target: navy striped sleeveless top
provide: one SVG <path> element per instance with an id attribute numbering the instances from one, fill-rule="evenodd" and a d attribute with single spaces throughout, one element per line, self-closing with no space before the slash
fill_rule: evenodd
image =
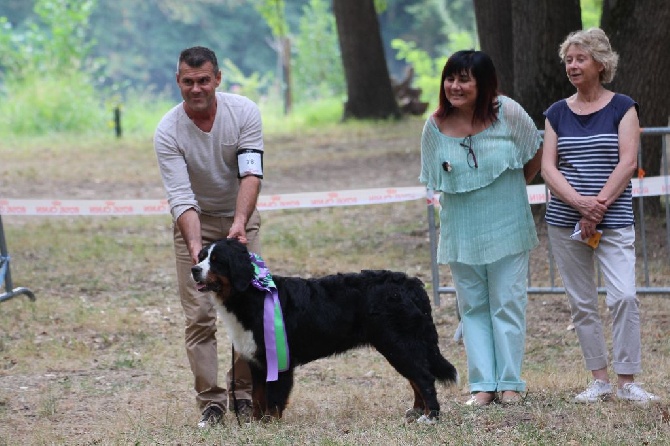
<path id="1" fill-rule="evenodd" d="M 587 115 L 577 115 L 570 110 L 565 100 L 557 101 L 543 113 L 558 136 L 557 154 L 558 158 L 558 169 L 577 192 L 586 196 L 596 196 L 603 187 L 619 161 L 618 132 L 619 124 L 627 111 L 634 106 L 638 109 L 638 104 L 626 95 L 615 94 L 610 102 L 602 109 Z M 609 208 L 598 228 L 622 228 L 632 225 L 634 221 L 632 203 L 632 186 L 630 182 L 625 190 Z M 563 202 L 553 194 L 548 204 L 545 218 L 548 224 L 561 227 L 574 227 L 581 217 L 578 211 Z"/>

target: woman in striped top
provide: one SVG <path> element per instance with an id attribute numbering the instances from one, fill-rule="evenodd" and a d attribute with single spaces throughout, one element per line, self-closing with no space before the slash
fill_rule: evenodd
<path id="1" fill-rule="evenodd" d="M 637 154 L 639 138 L 638 104 L 629 97 L 606 89 L 602 84 L 613 81 L 618 59 L 604 32 L 597 28 L 571 33 L 560 47 L 559 54 L 564 64 L 568 78 L 577 91 L 574 95 L 553 104 L 546 112 L 542 175 L 552 194 L 546 213 L 549 238 L 571 307 L 572 318 L 581 346 L 586 368 L 591 371 L 593 379 L 585 391 L 575 396 L 575 402 L 589 403 L 608 398 L 613 394 L 608 375 L 608 353 L 598 310 L 598 294 L 595 280 L 594 259 L 599 262 L 607 292 L 606 303 L 612 315 L 613 368 L 617 376 L 618 398 L 645 403 L 659 399 L 634 383 L 634 375 L 641 373 L 640 318 L 635 286 L 635 238 L 632 202 L 631 179 L 637 168 Z"/>

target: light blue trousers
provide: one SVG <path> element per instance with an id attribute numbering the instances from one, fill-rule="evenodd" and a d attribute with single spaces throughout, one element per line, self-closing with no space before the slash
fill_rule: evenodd
<path id="1" fill-rule="evenodd" d="M 463 337 L 467 356 L 470 392 L 511 390 L 522 392 L 526 390 L 526 382 L 520 379 L 525 347 L 527 293 L 527 280 L 529 252 L 525 252 L 505 257 L 491 264 L 481 265 L 471 265 L 454 262 L 450 266 L 454 281 L 463 328 Z"/>

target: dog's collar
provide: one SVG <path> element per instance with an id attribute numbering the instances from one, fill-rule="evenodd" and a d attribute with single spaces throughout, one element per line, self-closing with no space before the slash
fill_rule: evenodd
<path id="1" fill-rule="evenodd" d="M 264 332 L 267 368 L 267 381 L 278 381 L 278 372 L 288 370 L 289 366 L 289 353 L 287 337 L 277 289 L 271 274 L 262 258 L 257 253 L 250 253 L 250 259 L 254 269 L 254 277 L 251 283 L 255 288 L 265 292 L 263 322 L 264 320 Z"/>

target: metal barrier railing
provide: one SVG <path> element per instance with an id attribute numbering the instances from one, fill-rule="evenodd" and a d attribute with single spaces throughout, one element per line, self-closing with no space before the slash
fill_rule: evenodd
<path id="1" fill-rule="evenodd" d="M 433 190 L 426 190 L 429 237 L 430 241 L 432 285 L 435 303 L 439 304 L 441 294 L 455 294 L 454 287 L 440 286 L 440 279 L 439 266 L 437 262 L 437 230 Z M 10 266 L 10 258 L 7 250 L 2 223 L 2 216 L 0 212 L 0 288 L 5 283 L 6 292 L 0 295 L 0 302 L 10 299 L 18 295 L 24 294 L 32 300 L 36 299 L 33 292 L 23 287 L 13 289 L 12 284 Z M 643 284 L 637 288 L 638 293 L 647 294 L 663 294 L 670 295 L 670 287 L 650 287 L 646 231 L 644 218 L 640 218 L 640 238 L 642 247 L 643 269 L 644 277 Z M 528 293 L 539 294 L 564 293 L 564 288 L 556 285 L 556 276 L 551 247 L 549 243 L 549 286 L 532 286 L 530 279 L 530 267 L 529 272 Z M 668 178 L 668 157 L 666 140 L 663 138 L 663 176 L 665 183 L 662 188 L 665 199 L 666 233 L 668 250 L 670 248 L 670 201 L 668 200 L 670 189 Z M 670 128 L 664 128 L 642 128 L 642 135 L 670 135 Z M 637 197 L 640 215 L 644 217 L 644 206 L 642 197 Z M 642 150 L 639 150 L 639 165 L 642 165 Z M 599 287 L 599 293 L 605 293 L 604 289 Z M 150 215 L 154 213 L 153 206 L 147 206 L 152 208 Z M 545 187 L 545 196 L 549 195 Z M 144 215 L 142 211 L 136 215 Z M 306 200 L 302 196 L 300 200 Z M 639 180 L 642 184 L 644 179 Z M 96 213 L 95 215 L 104 215 Z"/>
<path id="2" fill-rule="evenodd" d="M 2 217 L 0 214 L 0 286 L 1 288 L 4 282 L 5 288 L 5 292 L 0 295 L 0 303 L 20 295 L 25 295 L 30 299 L 34 301 L 35 297 L 33 292 L 27 288 L 23 287 L 13 288 L 10 265 L 10 257 L 7 248 L 2 221 Z"/>
<path id="3" fill-rule="evenodd" d="M 441 286 L 439 267 L 437 260 L 437 230 L 434 191 L 427 189 L 427 211 L 431 257 L 431 266 L 433 298 L 435 304 L 440 305 L 440 294 L 456 294 L 454 286 Z M 634 197 L 637 203 L 639 214 L 639 230 L 644 279 L 637 287 L 637 294 L 657 294 L 670 296 L 670 286 L 655 287 L 650 285 L 648 252 L 646 228 L 644 214 L 644 196 Z M 531 286 L 531 278 L 532 261 L 529 267 L 529 275 L 527 291 L 530 294 L 565 294 L 565 288 L 557 285 L 556 270 L 551 249 L 551 243 L 548 243 L 549 260 L 549 286 Z M 666 138 L 662 136 L 662 150 L 663 156 L 662 173 L 665 179 L 664 189 L 665 207 L 666 247 L 670 251 L 670 203 L 669 198 L 670 188 L 668 178 L 668 155 Z M 670 135 L 670 127 L 642 128 L 642 135 Z M 638 165 L 642 167 L 643 155 L 641 138 L 638 154 Z M 607 292 L 600 282 L 600 271 L 598 270 L 598 291 L 601 295 Z M 639 183 L 643 184 L 645 179 L 641 178 Z M 549 197 L 548 190 L 545 196 Z"/>

